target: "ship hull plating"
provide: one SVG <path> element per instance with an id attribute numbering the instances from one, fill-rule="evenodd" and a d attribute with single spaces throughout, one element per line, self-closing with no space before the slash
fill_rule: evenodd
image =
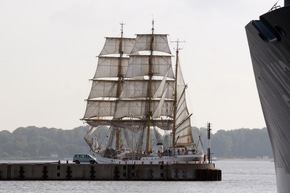
<path id="1" fill-rule="evenodd" d="M 289 192 L 290 186 L 290 21 L 290 7 L 284 7 L 260 16 L 260 20 L 250 22 L 246 27 L 248 41 L 257 87 L 262 108 L 269 135 L 273 150 L 275 164 L 278 193 L 284 193 Z"/>

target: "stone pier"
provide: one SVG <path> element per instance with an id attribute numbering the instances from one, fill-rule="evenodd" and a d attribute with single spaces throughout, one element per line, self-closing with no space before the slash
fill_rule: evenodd
<path id="1" fill-rule="evenodd" d="M 132 180 L 169 181 L 221 181 L 222 177 L 222 173 L 220 169 L 215 169 L 215 165 L 212 163 L 190 164 L 146 164 L 142 165 L 128 164 L 79 164 L 54 162 L 56 163 L 0 163 L 0 180 Z"/>

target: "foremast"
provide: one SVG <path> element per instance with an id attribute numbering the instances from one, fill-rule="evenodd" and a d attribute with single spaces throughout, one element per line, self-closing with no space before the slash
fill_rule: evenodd
<path id="1" fill-rule="evenodd" d="M 87 122 L 91 127 L 85 138 L 86 141 L 93 151 L 93 138 L 90 136 L 101 126 L 109 126 L 111 129 L 111 133 L 109 141 L 114 138 L 116 139 L 115 143 L 116 149 L 120 149 L 120 128 L 114 124 L 115 120 L 114 117 L 117 109 L 117 105 L 119 98 L 121 94 L 124 81 L 124 75 L 126 74 L 128 66 L 129 56 L 135 42 L 135 38 L 127 38 L 123 37 L 123 23 L 121 23 L 121 37 L 106 37 L 105 43 L 103 48 L 98 56 L 98 62 L 96 72 L 92 80 L 92 85 L 90 93 L 87 99 L 86 98 L 87 104 L 85 114 L 83 120 Z"/>

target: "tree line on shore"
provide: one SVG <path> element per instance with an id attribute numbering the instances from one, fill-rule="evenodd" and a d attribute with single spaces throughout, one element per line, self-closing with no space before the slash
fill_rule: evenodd
<path id="1" fill-rule="evenodd" d="M 40 128 L 33 126 L 23 127 L 18 128 L 12 132 L 6 130 L 0 131 L 0 159 L 70 159 L 76 153 L 89 153 L 90 150 L 84 139 L 87 132 L 88 128 L 83 126 L 77 127 L 71 130 L 67 130 L 51 128 Z M 267 157 L 272 158 L 273 156 L 270 142 L 266 128 L 258 129 L 252 129 L 240 128 L 242 129 L 226 130 L 219 130 L 215 133 L 211 133 L 211 151 L 215 157 L 222 158 L 248 158 Z M 194 127 L 192 128 L 194 135 L 195 143 L 206 152 L 208 142 L 207 141 L 207 132 L 206 128 L 198 128 Z"/>

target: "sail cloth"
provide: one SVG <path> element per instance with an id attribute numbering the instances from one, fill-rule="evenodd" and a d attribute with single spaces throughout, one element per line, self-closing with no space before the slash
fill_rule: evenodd
<path id="1" fill-rule="evenodd" d="M 168 71 L 163 78 L 160 84 L 159 85 L 159 86 L 154 95 L 153 98 L 157 98 L 162 96 L 164 94 L 162 94 L 164 90 L 166 81 L 167 79 Z"/>
<path id="2" fill-rule="evenodd" d="M 130 117 L 141 119 L 145 119 L 146 118 L 147 108 L 147 104 L 148 102 L 146 98 L 139 98 L 141 99 L 136 99 L 132 100 L 128 99 L 129 100 L 122 100 L 118 102 L 118 109 L 115 114 L 115 118 L 118 119 L 125 117 L 131 118 Z M 165 117 L 169 117 L 168 116 L 172 117 L 172 108 L 173 100 L 169 100 L 171 101 L 165 101 L 163 102 L 163 106 L 158 108 L 160 112 L 159 114 Z M 152 109 L 157 109 L 161 99 L 157 100 L 152 100 L 151 103 Z"/>
<path id="3" fill-rule="evenodd" d="M 98 98 L 103 97 L 116 97 L 117 89 L 117 81 L 110 80 L 93 80 L 92 86 L 88 99 Z"/>
<path id="4" fill-rule="evenodd" d="M 147 94 L 148 80 L 126 80 L 125 84 L 123 88 L 123 91 L 120 97 L 120 100 L 127 98 L 133 99 L 136 98 L 136 99 L 141 98 L 146 98 L 147 96 Z M 166 95 L 167 100 L 168 99 L 174 99 L 174 92 L 173 94 L 174 88 L 174 82 L 172 81 L 168 81 L 164 83 L 164 87 L 169 89 Z M 153 80 L 151 84 L 151 90 L 153 94 L 161 91 L 157 90 L 162 82 L 161 80 Z M 160 97 L 156 96 L 152 98 L 161 98 L 160 94 L 159 96 Z"/>
<path id="5" fill-rule="evenodd" d="M 165 56 L 155 55 L 152 56 L 148 55 L 130 55 L 129 64 L 127 72 L 125 77 L 128 78 L 132 78 L 142 76 L 148 76 L 149 68 L 149 59 L 151 59 L 151 60 L 153 75 L 160 76 L 164 76 L 167 72 L 168 72 L 168 76 L 170 78 L 174 78 L 173 71 L 169 72 L 168 70 L 172 63 L 171 60 L 171 56 L 169 55 Z"/>
<path id="6" fill-rule="evenodd" d="M 87 121 L 88 124 L 94 127 L 102 124 L 106 125 L 110 125 L 115 113 L 116 109 L 116 105 L 118 97 L 117 94 L 118 87 L 122 88 L 122 84 L 120 81 L 127 71 L 129 58 L 128 54 L 130 54 L 135 42 L 135 38 L 111 37 L 107 37 L 103 48 L 100 54 L 97 67 L 96 72 L 92 81 L 93 82 L 89 96 L 87 100 L 87 105 L 84 117 L 83 119 Z"/>
<path id="7" fill-rule="evenodd" d="M 129 38 L 111 37 L 106 37 L 105 45 L 104 46 L 100 54 L 102 57 L 102 55 L 115 54 L 120 54 L 120 44 L 122 43 L 121 51 L 125 54 L 127 54 L 131 53 L 133 46 L 135 42 L 135 38 Z"/>
<path id="8" fill-rule="evenodd" d="M 174 96 L 177 96 L 176 129 L 177 145 L 184 144 L 192 144 L 192 139 L 190 121 L 190 115 L 187 108 L 185 97 L 185 85 L 179 65 L 177 71 L 177 80 L 175 78 L 172 67 L 172 57 L 166 34 L 137 34 L 136 41 L 132 38 L 107 38 L 104 46 L 98 58 L 98 65 L 92 82 L 92 86 L 90 94 L 87 100 L 87 107 L 85 112 L 84 119 L 90 126 L 106 125 L 130 128 L 137 130 L 143 130 L 149 115 L 151 118 L 151 126 L 158 127 L 164 130 L 171 130 L 173 123 Z M 148 102 L 151 101 L 150 113 L 148 115 Z M 148 89 L 149 81 L 151 84 L 151 90 L 148 95 Z M 177 83 L 177 93 L 175 93 L 175 80 Z M 122 91 L 120 95 L 117 94 L 118 89 Z M 149 71 L 150 64 L 152 75 Z"/>
<path id="9" fill-rule="evenodd" d="M 159 102 L 158 106 L 156 107 L 152 117 L 154 118 L 158 118 L 162 116 L 162 114 L 163 113 L 163 116 L 164 114 L 164 112 L 161 112 L 163 111 L 162 110 L 164 105 L 166 93 L 167 93 L 167 89 L 166 89 L 163 94 L 163 96 L 162 96 L 160 101 Z M 166 111 L 167 115 L 170 115 L 170 109 L 168 110 L 167 108 Z"/>
<path id="10" fill-rule="evenodd" d="M 136 41 L 136 42 L 132 50 L 132 54 L 136 53 L 140 51 L 149 51 L 151 50 L 151 46 L 152 36 L 153 38 L 153 50 L 156 51 L 163 52 L 169 54 L 171 54 L 170 48 L 168 44 L 168 41 L 167 34 L 137 34 Z"/>
<path id="11" fill-rule="evenodd" d="M 171 54 L 167 39 L 167 35 L 153 34 L 142 34 L 137 36 L 135 44 L 129 59 L 129 62 L 122 93 L 117 104 L 117 110 L 115 114 L 115 119 L 127 119 L 131 117 L 135 119 L 147 121 L 148 112 L 148 102 L 151 101 L 151 109 L 152 123 L 156 124 L 165 129 L 172 129 L 168 125 L 169 121 L 172 125 L 174 97 L 174 74 L 172 68 Z M 148 93 L 149 80 L 151 84 L 150 96 L 152 96 L 149 100 Z M 151 64 L 152 70 L 151 79 L 149 79 L 149 68 Z M 152 51 L 150 46 L 153 39 Z"/>
<path id="12" fill-rule="evenodd" d="M 176 145 L 189 145 L 193 143 L 192 134 L 191 123 L 190 118 L 191 114 L 189 114 L 189 113 L 186 102 L 185 90 L 187 86 L 185 84 L 181 70 L 180 65 L 177 65 L 178 66 L 177 73 L 177 100 L 176 121 Z M 178 63 L 179 64 L 179 60 Z"/>
<path id="13" fill-rule="evenodd" d="M 154 99 L 158 98 L 162 97 L 161 98 L 158 105 L 153 114 L 153 118 L 157 118 L 162 116 L 162 108 L 164 105 L 166 95 L 169 87 L 165 87 L 165 84 L 167 79 L 168 71 L 163 78 L 160 84 L 153 97 Z M 171 95 L 172 98 L 175 96 Z M 170 113 L 167 112 L 169 116 Z"/>
<path id="14" fill-rule="evenodd" d="M 107 37 L 106 40 L 105 44 L 99 56 L 99 58 L 96 72 L 94 78 L 94 79 L 98 78 L 111 77 L 118 77 L 119 66 L 120 68 L 121 66 L 121 76 L 125 75 L 127 70 L 129 57 L 128 54 L 130 54 L 132 49 L 135 42 L 135 38 L 123 38 L 111 37 Z"/>
<path id="15" fill-rule="evenodd" d="M 107 57 L 103 56 L 99 56 L 98 62 L 98 66 L 95 74 L 93 79 L 108 77 L 118 77 L 119 67 L 120 64 L 121 66 L 121 75 L 123 76 L 126 74 L 128 66 L 129 57 L 127 56 L 121 56 L 123 57 L 118 56 L 112 57 L 113 56 Z"/>
<path id="16" fill-rule="evenodd" d="M 87 106 L 85 114 L 85 117 L 89 118 L 94 117 L 99 117 L 114 116 L 115 112 L 115 100 L 110 101 L 102 99 L 100 100 L 95 99 L 91 99 L 87 101 Z"/>

